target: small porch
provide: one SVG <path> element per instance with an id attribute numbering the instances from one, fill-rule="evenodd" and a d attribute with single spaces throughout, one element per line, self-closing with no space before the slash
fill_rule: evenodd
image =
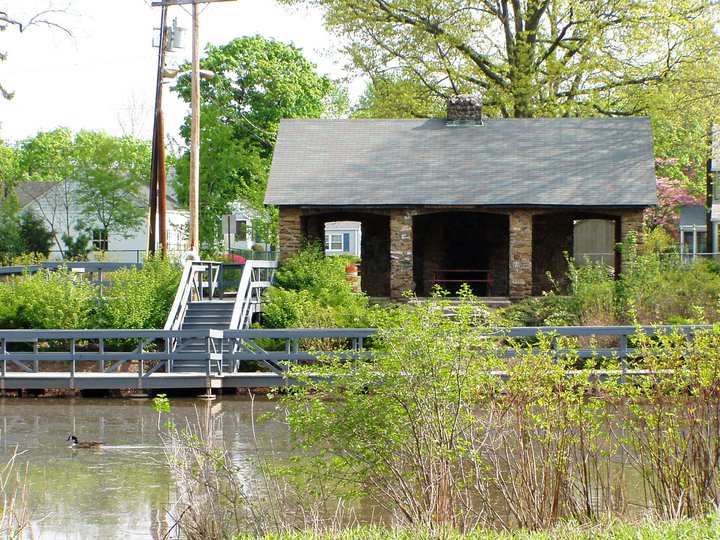
<path id="1" fill-rule="evenodd" d="M 349 220 L 361 222 L 362 289 L 370 296 L 399 298 L 409 290 L 420 296 L 429 296 L 436 284 L 454 295 L 464 282 L 469 285 L 475 295 L 483 298 L 506 297 L 517 299 L 539 294 L 552 288 L 548 273 L 557 278 L 564 276 L 567 269 L 566 255 L 574 256 L 575 225 L 589 219 L 610 221 L 614 230 L 614 240 L 619 243 L 630 230 L 642 231 L 642 209 L 596 209 L 592 208 L 564 209 L 465 208 L 280 208 L 280 240 L 281 260 L 301 247 L 303 239 L 323 239 L 324 223 Z M 613 267 L 621 269 L 619 254 Z"/>

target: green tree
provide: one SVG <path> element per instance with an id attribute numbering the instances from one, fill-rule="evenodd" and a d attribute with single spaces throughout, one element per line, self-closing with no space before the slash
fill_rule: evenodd
<path id="1" fill-rule="evenodd" d="M 73 257 L 82 257 L 95 231 L 106 239 L 110 233 L 125 235 L 141 226 L 145 218 L 146 202 L 141 194 L 142 186 L 148 183 L 150 152 L 148 143 L 128 137 L 113 137 L 104 132 L 81 131 L 74 136 L 68 128 L 59 128 L 48 132 L 42 132 L 19 143 L 15 152 L 16 176 L 19 180 L 54 182 L 57 186 L 45 195 L 43 204 L 39 204 L 37 210 L 51 232 L 59 249 L 67 256 L 69 251 Z M 78 238 L 73 238 L 73 229 L 79 230 Z M 82 219 L 78 222 L 75 217 L 82 214 Z"/>
<path id="2" fill-rule="evenodd" d="M 418 81 L 407 79 L 401 79 L 392 75 L 374 75 L 372 80 L 361 96 L 357 105 L 353 107 L 352 116 L 359 118 L 429 118 L 441 116 L 444 105 L 440 103 L 436 95 Z"/>
<path id="3" fill-rule="evenodd" d="M 301 50 L 274 40 L 255 36 L 238 38 L 223 46 L 208 46 L 205 58 L 201 59 L 201 68 L 213 71 L 216 77 L 201 83 L 201 118 L 200 231 L 203 244 L 220 244 L 220 216 L 229 212 L 228 203 L 238 200 L 257 210 L 262 204 L 272 153 L 279 123 L 281 118 L 317 118 L 329 111 L 335 113 L 342 108 L 343 93 L 335 91 L 329 78 L 317 74 L 315 66 L 304 58 Z M 188 155 L 178 162 L 177 194 L 182 202 L 187 203 Z M 187 102 L 190 98 L 190 80 L 182 77 L 174 88 Z M 183 135 L 189 139 L 189 118 L 183 129 Z"/>
<path id="4" fill-rule="evenodd" d="M 64 126 L 47 132 L 41 132 L 20 142 L 15 149 L 16 169 L 16 177 L 18 181 L 52 182 L 58 184 L 48 195 L 48 205 L 38 205 L 37 210 L 53 235 L 57 248 L 64 253 L 63 237 L 70 237 L 74 223 L 73 209 L 74 201 L 72 187 L 68 180 L 72 178 L 75 169 L 74 162 L 74 143 L 72 131 Z"/>
<path id="5" fill-rule="evenodd" d="M 718 3 L 704 0 L 674 0 L 591 2 L 572 0 L 475 1 L 463 0 L 280 0 L 288 4 L 310 4 L 323 8 L 327 27 L 348 37 L 347 51 L 356 69 L 373 76 L 393 70 L 400 78 L 417 81 L 440 97 L 461 93 L 482 93 L 487 107 L 493 114 L 514 117 L 631 113 L 635 108 L 623 89 L 650 86 L 672 78 L 687 66 L 715 63 L 718 56 L 718 37 L 713 30 L 717 17 Z M 715 79 L 694 81 L 710 91 L 716 83 Z"/>
<path id="6" fill-rule="evenodd" d="M 22 240 L 19 219 L 17 212 L 17 208 L 16 199 L 10 195 L 4 198 L 0 198 L 0 263 L 7 264 L 11 258 L 22 252 Z"/>
<path id="7" fill-rule="evenodd" d="M 73 149 L 74 143 L 71 129 L 64 127 L 60 127 L 50 131 L 41 132 L 20 142 L 17 148 L 17 167 L 19 177 L 24 180 L 56 182 L 68 179 L 74 171 L 73 158 Z"/>
<path id="8" fill-rule="evenodd" d="M 257 145 L 245 138 L 238 138 L 236 126 L 227 124 L 220 116 L 221 112 L 215 104 L 203 106 L 200 154 L 201 171 L 200 182 L 200 236 L 203 242 L 212 246 L 222 243 L 221 216 L 230 213 L 228 204 L 233 201 L 242 200 L 251 207 L 261 207 L 270 161 L 262 155 Z M 189 199 L 189 157 L 185 156 L 177 162 L 177 171 L 176 192 L 181 202 L 187 203 Z"/>
<path id="9" fill-rule="evenodd" d="M 115 137 L 102 132 L 81 131 L 75 136 L 73 177 L 78 186 L 75 195 L 75 199 L 80 211 L 85 217 L 81 224 L 83 229 L 89 231 L 100 227 L 106 239 L 110 232 L 126 236 L 145 222 L 146 202 L 141 195 L 141 188 L 148 183 L 150 156 L 149 143 L 127 137 Z"/>
<path id="10" fill-rule="evenodd" d="M 28 210 L 21 214 L 19 226 L 21 235 L 24 253 L 37 253 L 47 257 L 53 244 L 53 235 L 45 226 L 44 221 L 33 212 Z"/>
<path id="11" fill-rule="evenodd" d="M 0 260 L 6 260 L 16 254 L 21 243 L 19 224 L 17 199 L 13 190 L 17 180 L 17 153 L 10 147 L 2 143 L 0 147 Z"/>
<path id="12" fill-rule="evenodd" d="M 0 141 L 0 197 L 4 199 L 14 186 L 18 179 L 18 157 L 16 149 Z"/>

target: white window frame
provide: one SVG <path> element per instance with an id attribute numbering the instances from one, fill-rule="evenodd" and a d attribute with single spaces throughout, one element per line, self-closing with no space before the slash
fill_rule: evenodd
<path id="1" fill-rule="evenodd" d="M 343 251 L 343 233 L 327 233 L 325 236 L 325 246 L 326 250 L 331 251 Z"/>
<path id="2" fill-rule="evenodd" d="M 106 252 L 109 251 L 109 235 L 106 230 L 102 229 L 92 229 L 92 241 L 91 243 L 94 250 Z"/>

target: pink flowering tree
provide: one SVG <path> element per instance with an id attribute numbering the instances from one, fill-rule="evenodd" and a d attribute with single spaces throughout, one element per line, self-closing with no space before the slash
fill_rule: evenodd
<path id="1" fill-rule="evenodd" d="M 696 193 L 692 193 L 686 181 L 682 179 L 663 176 L 656 177 L 657 186 L 658 206 L 645 210 L 645 224 L 650 227 L 663 227 L 676 239 L 679 234 L 679 214 L 681 206 L 702 205 L 706 202 L 703 197 Z"/>

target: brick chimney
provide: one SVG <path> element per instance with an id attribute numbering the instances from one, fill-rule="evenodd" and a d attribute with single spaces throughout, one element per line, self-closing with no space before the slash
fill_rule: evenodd
<path id="1" fill-rule="evenodd" d="M 482 118 L 482 98 L 477 95 L 462 94 L 448 98 L 447 103 L 447 126 L 477 125 L 483 125 Z"/>

